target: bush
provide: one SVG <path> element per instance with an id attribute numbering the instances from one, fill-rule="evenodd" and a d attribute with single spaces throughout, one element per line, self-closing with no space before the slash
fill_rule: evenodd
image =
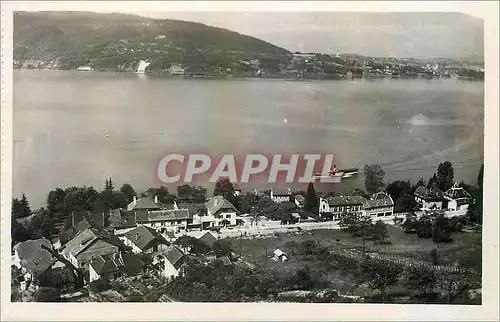
<path id="1" fill-rule="evenodd" d="M 36 302 L 59 302 L 61 301 L 60 297 L 60 293 L 57 289 L 49 287 L 40 287 L 34 294 L 34 298 Z"/>
<path id="2" fill-rule="evenodd" d="M 97 293 L 99 293 L 110 289 L 111 287 L 111 285 L 109 281 L 105 279 L 101 279 L 94 281 L 89 284 L 89 289 L 94 292 Z"/>

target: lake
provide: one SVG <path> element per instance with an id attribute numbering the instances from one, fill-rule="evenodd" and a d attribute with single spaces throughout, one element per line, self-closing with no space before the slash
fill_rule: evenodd
<path id="1" fill-rule="evenodd" d="M 453 79 L 415 80 L 295 81 L 255 79 L 235 80 L 212 80 L 180 79 L 134 74 L 89 72 L 16 70 L 14 74 L 14 93 L 13 134 L 14 140 L 13 197 L 25 193 L 33 208 L 43 206 L 48 191 L 57 187 L 91 185 L 98 189 L 103 186 L 105 178 L 111 177 L 117 187 L 129 182 L 137 191 L 159 185 L 156 170 L 159 159 L 169 153 L 302 153 L 322 151 L 335 154 L 338 168 L 350 167 L 373 163 L 380 164 L 386 173 L 385 181 L 429 179 L 441 161 L 452 161 L 457 181 L 475 182 L 483 159 L 484 129 L 484 83 Z M 365 185 L 363 175 L 332 186 L 332 190 L 341 191 Z M 256 188 L 248 184 L 243 190 Z M 169 186 L 173 192 L 176 186 Z"/>

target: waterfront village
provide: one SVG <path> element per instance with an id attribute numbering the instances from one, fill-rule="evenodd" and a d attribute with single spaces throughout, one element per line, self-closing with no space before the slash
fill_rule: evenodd
<path id="1" fill-rule="evenodd" d="M 165 64 L 157 65 L 154 60 L 146 58 L 139 60 L 132 59 L 111 69 L 107 67 L 98 67 L 90 63 L 76 67 L 77 71 L 87 72 L 96 71 L 151 73 L 159 75 L 193 78 L 265 78 L 329 80 L 351 79 L 412 78 L 422 78 L 426 79 L 455 77 L 460 79 L 477 80 L 484 80 L 484 69 L 482 64 L 468 62 L 437 59 L 433 60 L 422 60 L 386 57 L 366 57 L 355 55 L 308 53 L 296 52 L 290 55 L 281 57 L 266 56 L 246 60 L 238 59 L 216 63 L 202 62 L 182 63 L 182 59 Z M 14 60 L 14 68 L 25 69 L 58 70 L 62 67 L 57 58 L 49 61 L 32 59 Z M 152 49 L 143 44 L 145 53 Z"/>
<path id="2" fill-rule="evenodd" d="M 31 214 L 25 197 L 13 200 L 12 301 L 149 301 L 153 302 L 192 301 L 343 302 L 450 303 L 477 300 L 480 296 L 481 224 L 482 168 L 476 184 L 472 186 L 454 181 L 451 163 L 445 162 L 428 182 L 421 180 L 415 184 L 398 180 L 384 186 L 381 180 L 385 172 L 377 166 L 365 166 L 365 184 L 368 192 L 358 189 L 346 194 L 316 192 L 311 182 L 306 191 L 293 191 L 289 188 L 243 192 L 224 177 L 217 182 L 213 197 L 206 198 L 206 189 L 199 187 L 179 186 L 177 196 L 169 194 L 165 188 L 153 188 L 142 194 L 136 193 L 129 184 L 116 191 L 110 178 L 101 192 L 85 187 L 52 190 L 48 195 L 47 208 Z M 463 245 L 471 236 L 480 237 L 470 245 Z M 89 205 L 88 198 L 94 202 L 104 204 L 104 208 Z M 358 271 L 362 280 L 350 276 Z M 54 218 L 48 225 L 47 217 Z M 121 195 L 126 200 L 117 201 Z"/>

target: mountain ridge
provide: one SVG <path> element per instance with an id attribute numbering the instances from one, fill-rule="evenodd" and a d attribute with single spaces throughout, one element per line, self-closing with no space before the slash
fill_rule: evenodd
<path id="1" fill-rule="evenodd" d="M 62 69 L 72 69 L 82 65 L 89 64 L 99 68 L 113 68 L 134 61 L 145 59 L 152 60 L 152 68 L 166 68 L 170 63 L 201 64 L 224 65 L 227 60 L 261 58 L 279 59 L 291 54 L 288 50 L 256 38 L 222 28 L 210 26 L 201 23 L 178 20 L 151 18 L 131 14 L 113 13 L 73 12 L 14 12 L 14 59 L 21 60 L 31 59 L 48 60 L 57 60 Z"/>

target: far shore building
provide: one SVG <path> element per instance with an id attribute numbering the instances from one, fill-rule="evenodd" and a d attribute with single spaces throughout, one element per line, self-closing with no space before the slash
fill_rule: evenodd
<path id="1" fill-rule="evenodd" d="M 374 194 L 370 200 L 366 200 L 364 204 L 364 209 L 365 215 L 369 216 L 373 218 L 384 217 L 388 217 L 393 215 L 394 209 L 394 204 L 393 200 L 389 195 L 384 192 L 380 192 L 375 194 Z"/>
<path id="2" fill-rule="evenodd" d="M 320 218 L 323 213 L 330 213 L 333 215 L 333 219 L 337 220 L 340 219 L 343 214 L 348 213 L 352 213 L 363 214 L 366 201 L 365 197 L 357 196 L 338 196 L 336 197 L 320 198 L 319 212 Z"/>
<path id="3" fill-rule="evenodd" d="M 171 65 L 168 70 L 171 75 L 181 76 L 184 75 L 185 71 L 183 66 L 179 64 L 171 64 Z"/>
<path id="4" fill-rule="evenodd" d="M 434 186 L 430 188 L 426 187 L 422 185 L 416 188 L 414 195 L 415 200 L 420 206 L 422 210 L 441 210 L 443 207 L 444 196 L 442 191 L 438 187 Z"/>

